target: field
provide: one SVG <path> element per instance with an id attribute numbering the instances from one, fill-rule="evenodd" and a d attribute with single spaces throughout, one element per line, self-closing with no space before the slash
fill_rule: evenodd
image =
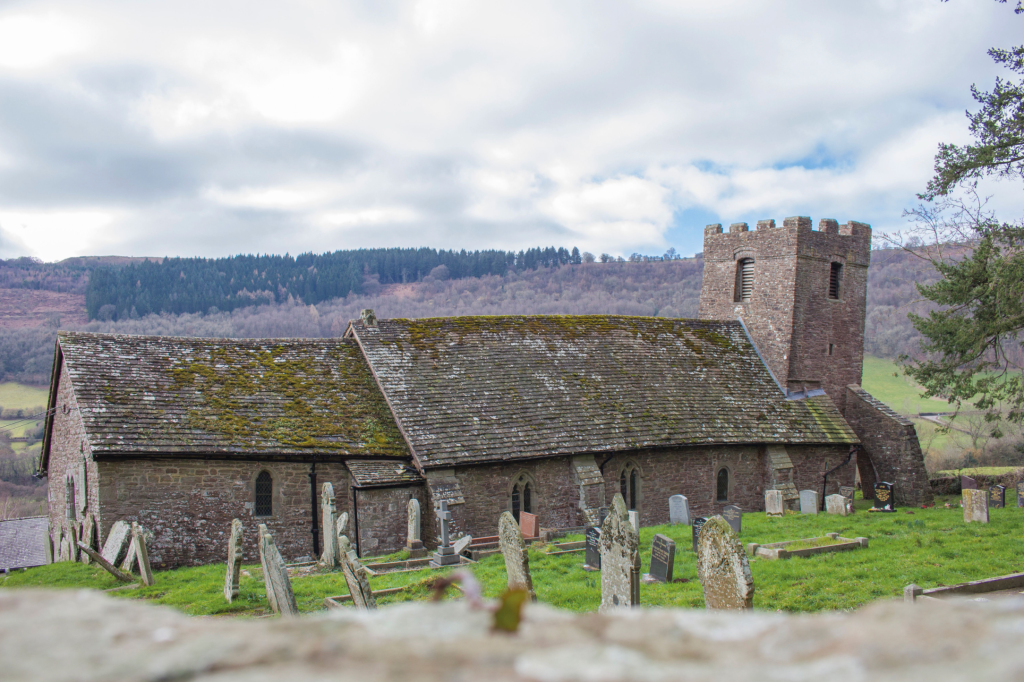
<path id="1" fill-rule="evenodd" d="M 869 537 L 869 549 L 774 561 L 759 558 L 750 561 L 756 589 L 754 607 L 764 610 L 813 611 L 854 609 L 875 600 L 900 597 L 909 582 L 927 588 L 1024 570 L 1024 537 L 1020 532 L 1024 508 L 992 509 L 990 524 L 965 524 L 959 506 L 904 510 L 891 514 L 866 513 L 870 503 L 858 499 L 856 515 L 847 517 L 795 514 L 773 520 L 758 512 L 744 515 L 741 542 L 766 543 L 815 537 L 834 531 L 845 537 Z M 229 606 L 222 597 L 224 564 L 157 572 L 155 585 L 111 593 L 121 598 L 137 598 L 175 607 L 194 615 L 229 614 L 255 617 L 267 613 L 259 565 L 246 565 L 238 600 Z M 531 571 L 539 600 L 572 611 L 596 611 L 600 600 L 600 574 L 582 571 L 583 553 L 548 556 L 544 547 L 530 549 Z M 648 606 L 702 607 L 703 601 L 691 545 L 690 527 L 667 525 L 640 529 L 643 569 L 648 571 L 653 534 L 662 533 L 677 541 L 675 577 L 688 581 L 641 586 L 641 602 Z M 14 573 L 0 581 L 0 588 L 38 587 L 110 589 L 118 584 L 98 567 L 64 563 Z M 321 611 L 324 597 L 348 593 L 341 573 L 325 573 L 292 579 L 301 612 Z M 419 571 L 371 577 L 372 589 L 407 586 L 405 591 L 380 598 L 381 603 L 430 598 L 429 584 L 441 572 Z M 502 556 L 491 555 L 472 568 L 488 597 L 497 597 L 504 588 L 506 577 Z"/>

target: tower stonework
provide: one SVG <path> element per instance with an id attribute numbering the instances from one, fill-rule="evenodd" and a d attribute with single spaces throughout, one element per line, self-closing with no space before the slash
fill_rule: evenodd
<path id="1" fill-rule="evenodd" d="M 790 217 L 778 228 L 773 220 L 758 221 L 757 230 L 750 230 L 745 222 L 734 224 L 724 233 L 720 224 L 705 227 L 704 248 L 704 269 L 699 314 L 700 319 L 741 319 L 782 387 L 792 396 L 823 388 L 841 412 L 845 411 L 847 385 L 860 384 L 862 374 L 867 279 L 872 229 L 865 223 L 849 222 L 840 226 L 836 220 L 821 220 L 816 232 L 809 217 Z"/>

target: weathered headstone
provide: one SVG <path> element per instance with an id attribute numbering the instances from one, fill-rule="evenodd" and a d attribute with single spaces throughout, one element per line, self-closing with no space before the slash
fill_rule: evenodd
<path id="1" fill-rule="evenodd" d="M 638 556 L 638 534 L 629 521 L 628 510 L 620 493 L 615 493 L 612 504 L 601 530 L 601 574 L 602 594 L 600 610 L 605 610 L 616 607 L 637 605 L 635 597 L 639 590 L 639 575 L 635 567 Z"/>
<path id="2" fill-rule="evenodd" d="M 145 585 L 150 586 L 154 584 L 153 576 L 148 556 L 148 551 L 146 539 L 142 529 L 137 522 L 132 522 L 132 538 L 135 546 L 136 558 L 137 563 L 141 580 Z"/>
<path id="3" fill-rule="evenodd" d="M 590 527 L 586 529 L 585 560 L 584 568 L 598 570 L 601 568 L 601 551 L 600 547 L 601 529 L 594 527 Z"/>
<path id="4" fill-rule="evenodd" d="M 519 524 L 523 535 L 526 538 L 536 538 L 539 534 L 539 525 L 537 516 L 531 513 L 521 511 Z"/>
<path id="5" fill-rule="evenodd" d="M 652 543 L 649 577 L 661 583 L 671 583 L 673 578 L 675 551 L 675 541 L 661 534 L 655 534 Z"/>
<path id="6" fill-rule="evenodd" d="M 224 590 L 224 596 L 230 604 L 239 593 L 240 574 L 243 555 L 242 546 L 243 527 L 240 519 L 233 519 L 231 525 L 231 532 L 228 545 L 226 572 Z"/>
<path id="7" fill-rule="evenodd" d="M 604 521 L 607 517 L 610 511 L 609 507 L 603 506 L 598 508 L 598 519 L 599 521 L 598 526 L 603 528 Z"/>
<path id="8" fill-rule="evenodd" d="M 977 489 L 977 483 L 975 479 L 971 477 L 962 475 L 960 476 L 961 490 L 970 489 Z"/>
<path id="9" fill-rule="evenodd" d="M 987 492 L 983 490 L 973 489 L 962 489 L 962 499 L 965 523 L 977 522 L 984 523 L 989 523 L 989 498 Z"/>
<path id="10" fill-rule="evenodd" d="M 799 492 L 800 500 L 800 508 L 801 514 L 817 514 L 819 511 L 819 493 L 814 490 L 803 490 Z"/>
<path id="11" fill-rule="evenodd" d="M 677 494 L 669 497 L 669 515 L 671 524 L 682 524 L 689 525 L 690 521 L 690 517 L 688 504 L 688 500 L 685 496 Z"/>
<path id="12" fill-rule="evenodd" d="M 1002 485 L 996 485 L 989 488 L 989 506 L 992 508 L 1005 508 L 1005 495 L 1006 487 Z"/>
<path id="13" fill-rule="evenodd" d="M 529 558 L 524 538 L 519 526 L 511 513 L 506 511 L 501 514 L 498 527 L 499 545 L 505 561 L 507 577 L 507 585 L 509 590 L 523 589 L 527 591 L 531 598 L 536 599 L 533 588 L 529 565 Z"/>
<path id="14" fill-rule="evenodd" d="M 855 489 L 853 486 L 840 486 L 839 490 L 839 494 L 847 498 L 852 501 L 854 499 Z"/>
<path id="15" fill-rule="evenodd" d="M 123 560 L 129 544 L 131 533 L 131 527 L 129 523 L 122 520 L 118 520 L 112 525 L 108 534 L 101 553 L 105 560 L 115 566 Z"/>
<path id="16" fill-rule="evenodd" d="M 639 516 L 638 512 L 633 510 L 629 510 L 628 513 L 629 521 L 632 526 L 636 532 L 639 532 L 640 527 Z"/>
<path id="17" fill-rule="evenodd" d="M 440 544 L 430 560 L 429 565 L 434 568 L 439 568 L 443 566 L 458 565 L 461 561 L 459 555 L 455 553 L 454 548 L 451 546 L 449 536 L 452 515 L 448 508 L 447 501 L 441 500 L 439 508 L 435 513 L 440 522 L 441 530 Z"/>
<path id="18" fill-rule="evenodd" d="M 752 608 L 754 586 L 746 553 L 738 539 L 727 522 L 721 517 L 711 517 L 703 526 L 700 534 L 697 557 L 698 573 L 703 590 L 706 608 L 720 610 L 739 610 Z"/>
<path id="19" fill-rule="evenodd" d="M 323 552 L 321 560 L 326 570 L 334 569 L 337 564 L 338 555 L 337 551 L 336 506 L 335 493 L 331 482 L 325 482 L 322 487 L 321 500 L 321 521 L 323 541 Z"/>
<path id="20" fill-rule="evenodd" d="M 411 558 L 418 558 L 423 556 L 425 552 L 421 537 L 421 511 L 419 502 L 415 497 L 409 500 L 407 508 L 407 549 Z"/>
<path id="21" fill-rule="evenodd" d="M 735 505 L 728 505 L 723 510 L 722 515 L 726 520 L 735 533 L 739 534 L 741 532 L 742 518 L 742 511 L 740 507 Z"/>
<path id="22" fill-rule="evenodd" d="M 298 615 L 297 605 L 284 562 L 271 535 L 264 524 L 260 524 L 258 528 L 260 558 L 263 571 L 264 582 L 268 601 L 272 610 L 284 616 Z"/>
<path id="23" fill-rule="evenodd" d="M 366 569 L 359 561 L 347 537 L 343 537 L 341 547 L 341 565 L 353 603 L 358 609 L 376 609 L 377 605 L 369 583 L 369 576 Z"/>
<path id="24" fill-rule="evenodd" d="M 893 489 L 893 484 L 888 482 L 876 482 L 874 485 L 874 491 L 875 501 L 871 511 L 888 512 L 895 512 Z"/>
<path id="25" fill-rule="evenodd" d="M 87 513 L 82 525 L 82 535 L 79 541 L 87 547 L 92 549 L 94 544 L 95 530 L 95 523 L 93 514 Z M 89 564 L 91 560 L 90 554 L 82 551 L 80 559 L 83 564 Z"/>
<path id="26" fill-rule="evenodd" d="M 68 520 L 66 526 L 64 535 L 68 542 L 68 561 L 78 561 L 79 551 L 77 544 L 79 537 L 78 530 L 74 521 Z"/>
<path id="27" fill-rule="evenodd" d="M 826 512 L 829 514 L 833 514 L 842 516 L 846 516 L 848 513 L 847 505 L 849 499 L 842 495 L 834 494 L 835 495 L 830 495 L 825 498 L 826 504 Z"/>
<path id="28" fill-rule="evenodd" d="M 700 530 L 707 521 L 707 518 L 703 517 L 695 517 L 692 521 L 692 543 L 693 551 L 697 553 L 698 547 L 698 543 Z"/>
<path id="29" fill-rule="evenodd" d="M 45 558 L 46 565 L 52 564 L 54 561 L 54 557 L 53 540 L 47 528 L 44 540 Z"/>
<path id="30" fill-rule="evenodd" d="M 453 545 L 454 550 L 456 555 L 461 555 L 469 547 L 473 540 L 473 537 L 470 535 L 465 535 L 457 540 Z"/>
<path id="31" fill-rule="evenodd" d="M 766 515 L 770 517 L 780 517 L 784 516 L 785 507 L 784 504 L 783 491 L 771 489 L 765 491 L 765 503 Z"/>
<path id="32" fill-rule="evenodd" d="M 82 552 L 90 557 L 90 559 L 102 568 L 112 574 L 114 577 L 123 582 L 133 582 L 132 576 L 122 572 L 108 562 L 97 552 L 83 543 L 79 541 L 79 548 Z"/>

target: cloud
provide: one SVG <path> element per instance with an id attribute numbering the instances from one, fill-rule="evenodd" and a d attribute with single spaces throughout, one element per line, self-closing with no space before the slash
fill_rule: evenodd
<path id="1" fill-rule="evenodd" d="M 86 50 L 92 41 L 91 33 L 86 26 L 59 13 L 53 11 L 37 14 L 12 14 L 0 15 L 0 68 L 19 71 L 37 69 L 50 65 L 59 60 Z"/>

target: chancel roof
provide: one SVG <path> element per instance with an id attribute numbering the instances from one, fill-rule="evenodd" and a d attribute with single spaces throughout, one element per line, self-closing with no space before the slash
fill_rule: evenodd
<path id="1" fill-rule="evenodd" d="M 654 447 L 708 444 L 773 443 L 795 444 L 857 443 L 855 435 L 827 396 L 787 401 L 739 322 L 618 316 L 555 316 L 551 315 L 378 320 L 375 326 L 357 322 L 351 326 L 417 459 L 426 467 Z"/>
<path id="2" fill-rule="evenodd" d="M 58 334 L 58 349 L 71 380 L 89 441 L 95 455 L 192 453 L 234 455 L 309 455 L 369 457 L 410 457 L 404 441 L 356 343 L 343 339 L 276 339 L 254 340 L 136 336 L 64 332 Z"/>

